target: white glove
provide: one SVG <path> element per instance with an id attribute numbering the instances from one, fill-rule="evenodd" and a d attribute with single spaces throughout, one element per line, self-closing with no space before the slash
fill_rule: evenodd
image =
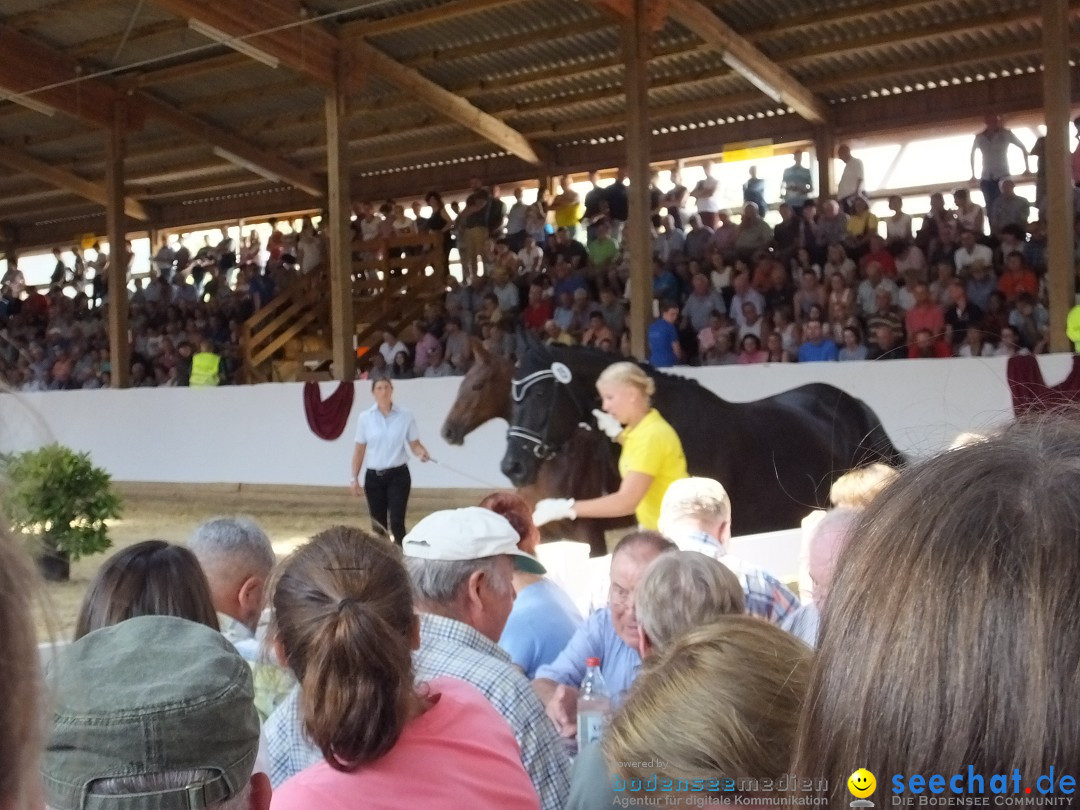
<path id="1" fill-rule="evenodd" d="M 573 520 L 577 518 L 573 507 L 575 503 L 574 499 L 566 498 L 550 498 L 540 500 L 536 505 L 532 516 L 534 524 L 539 527 L 552 522 L 566 519 Z"/>
<path id="2" fill-rule="evenodd" d="M 612 415 L 599 409 L 593 409 L 592 413 L 596 419 L 598 428 L 614 441 L 623 431 L 623 425 Z"/>

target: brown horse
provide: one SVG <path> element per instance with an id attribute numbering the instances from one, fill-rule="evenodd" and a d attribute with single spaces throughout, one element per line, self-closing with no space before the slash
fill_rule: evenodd
<path id="1" fill-rule="evenodd" d="M 550 461 L 540 465 L 535 482 L 519 489 L 519 493 L 532 505 L 542 498 L 557 497 L 591 498 L 616 491 L 619 485 L 614 444 L 596 430 L 577 428 L 565 450 Z M 473 364 L 462 380 L 458 394 L 444 422 L 440 435 L 451 445 L 461 445 L 468 434 L 491 419 L 502 418 L 509 422 L 511 415 L 511 384 L 515 369 L 511 360 L 488 352 L 479 340 L 473 340 Z M 592 556 L 606 554 L 605 530 L 632 526 L 632 518 L 618 519 L 565 521 L 541 527 L 543 539 L 573 538 L 590 543 Z"/>

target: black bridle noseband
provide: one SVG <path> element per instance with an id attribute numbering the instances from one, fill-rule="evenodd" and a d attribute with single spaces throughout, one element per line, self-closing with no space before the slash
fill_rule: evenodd
<path id="1" fill-rule="evenodd" d="M 515 378 L 512 382 L 512 397 L 514 402 L 519 403 L 523 402 L 529 389 L 538 383 L 550 379 L 556 395 L 562 390 L 566 392 L 580 416 L 588 412 L 582 405 L 572 386 L 572 372 L 564 364 L 556 362 L 549 367 L 531 373 L 519 380 Z M 556 446 L 549 441 L 551 422 L 550 417 L 545 423 L 544 432 L 541 434 L 524 427 L 512 425 L 508 430 L 508 438 L 520 440 L 527 448 L 531 445 L 531 452 L 538 459 L 542 461 L 550 460 L 556 456 L 561 446 Z M 587 428 L 592 427 L 583 421 L 581 424 Z M 551 410 L 554 411 L 554 401 Z"/>

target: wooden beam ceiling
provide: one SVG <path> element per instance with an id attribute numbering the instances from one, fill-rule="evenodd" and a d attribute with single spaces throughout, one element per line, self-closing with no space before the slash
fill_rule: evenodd
<path id="1" fill-rule="evenodd" d="M 302 37 L 294 36 L 295 32 L 275 30 L 289 23 L 288 14 L 267 0 L 256 0 L 253 7 L 240 8 L 235 4 L 221 0 L 211 3 L 200 0 L 153 0 L 156 4 L 176 14 L 199 20 L 233 37 L 242 38 L 328 89 L 335 86 L 335 59 L 341 50 L 338 38 L 318 24 L 303 25 Z M 403 66 L 358 35 L 347 46 L 359 63 L 348 73 L 352 86 L 362 86 L 367 71 L 374 73 L 448 118 L 476 132 L 506 150 L 536 164 L 542 163 L 541 151 L 506 124 L 428 79 L 417 71 Z M 317 58 L 310 60 L 295 50 L 295 42 L 309 40 Z M 491 5 L 490 0 L 464 0 L 472 12 Z M 255 22 L 271 28 L 271 33 L 256 35 Z"/>
<path id="2" fill-rule="evenodd" d="M 342 26 L 343 36 L 351 38 L 368 38 L 398 32 L 436 23 L 442 23 L 464 16 L 471 15 L 523 2 L 523 0 L 454 0 L 438 6 L 377 20 L 359 20 Z"/>
<path id="3" fill-rule="evenodd" d="M 305 24 L 299 4 L 282 0 L 245 0 L 244 4 L 225 0 L 153 0 L 155 5 L 188 20 L 197 20 L 275 57 L 286 67 L 310 77 L 324 87 L 332 87 L 335 79 L 335 62 L 338 49 L 338 39 L 320 24 Z"/>
<path id="4" fill-rule="evenodd" d="M 786 104 L 811 123 L 824 124 L 828 117 L 828 106 L 792 75 L 772 61 L 754 45 L 697 0 L 669 0 L 669 12 L 672 18 L 704 40 L 721 48 L 724 53 L 724 60 L 752 84 L 777 101 Z"/>
<path id="5" fill-rule="evenodd" d="M 0 161 L 10 167 L 34 176 L 61 189 L 71 192 L 85 199 L 103 205 L 107 205 L 107 193 L 104 185 L 90 181 L 40 160 L 23 151 L 0 146 Z M 146 222 L 152 220 L 152 214 L 142 203 L 130 196 L 126 196 L 123 201 L 126 214 L 135 219 Z"/>
<path id="6" fill-rule="evenodd" d="M 312 174 L 295 166 L 289 162 L 254 145 L 249 141 L 212 123 L 179 110 L 173 105 L 156 97 L 145 91 L 140 91 L 137 95 L 150 114 L 165 121 L 177 129 L 239 159 L 238 164 L 246 163 L 277 177 L 314 197 L 322 197 L 325 192 L 323 183 Z"/>
<path id="7" fill-rule="evenodd" d="M 124 94 L 101 80 L 76 81 L 83 69 L 76 61 L 62 52 L 16 30 L 6 23 L 0 23 L 0 50 L 3 54 L 0 64 L 0 88 L 15 94 L 29 94 L 27 98 L 52 108 L 62 113 L 100 128 L 112 127 L 112 110 Z M 137 114 L 128 115 L 128 125 L 131 130 L 141 129 L 141 120 Z"/>

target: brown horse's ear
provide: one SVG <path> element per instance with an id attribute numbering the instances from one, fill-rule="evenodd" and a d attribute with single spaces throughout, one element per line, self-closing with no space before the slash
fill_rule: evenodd
<path id="1" fill-rule="evenodd" d="M 490 353 L 484 346 L 482 341 L 476 337 L 471 337 L 471 344 L 474 357 L 476 358 L 478 362 L 487 363 L 490 359 Z"/>

